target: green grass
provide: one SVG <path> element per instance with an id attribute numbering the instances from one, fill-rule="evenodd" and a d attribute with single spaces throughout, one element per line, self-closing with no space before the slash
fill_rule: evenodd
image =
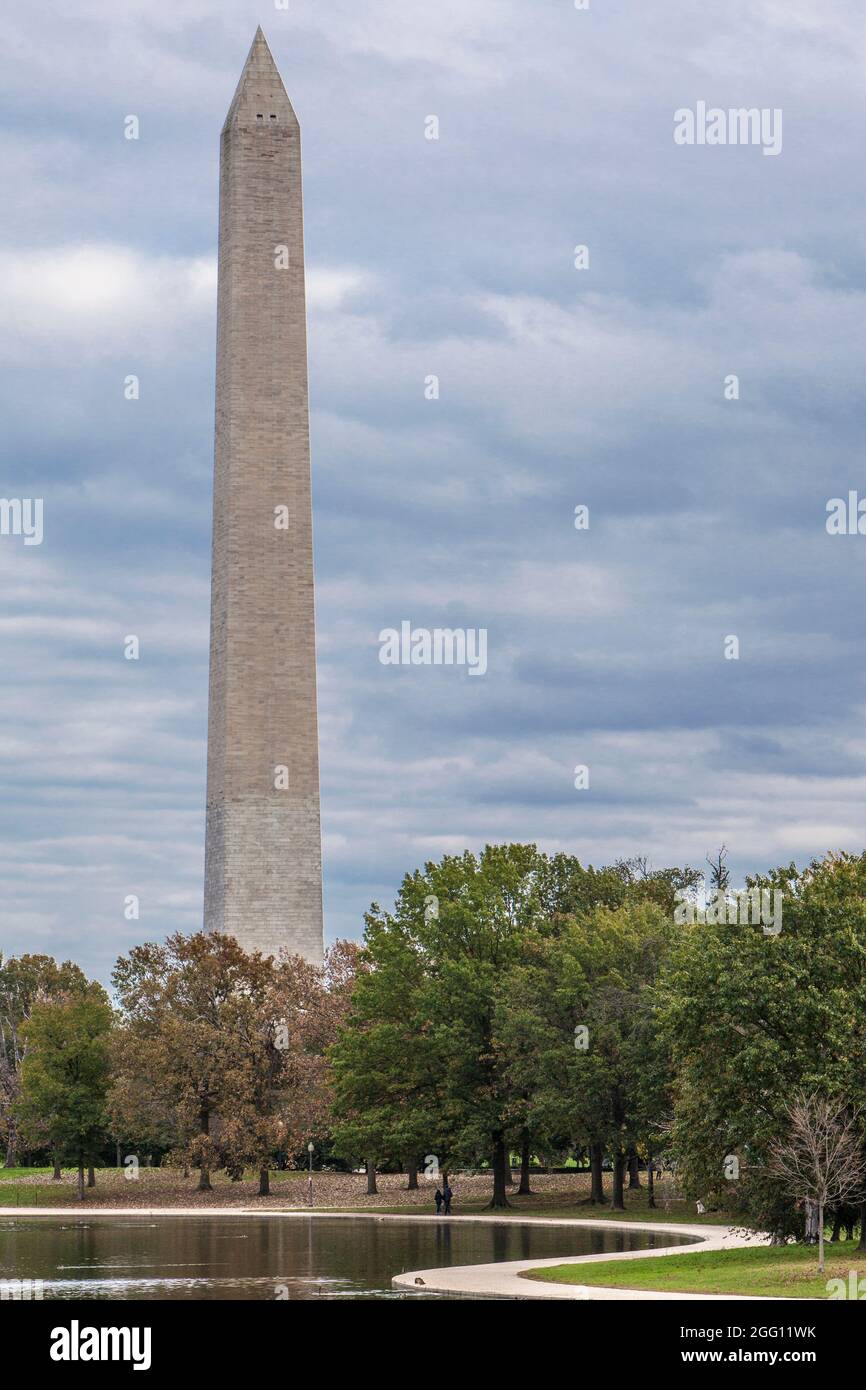
<path id="1" fill-rule="evenodd" d="M 719 1211 L 697 1214 L 694 1203 L 681 1200 L 671 1202 L 668 1211 L 661 1206 L 649 1209 L 645 1192 L 633 1192 L 626 1195 L 626 1211 L 613 1211 L 609 1205 L 595 1206 L 577 1195 L 572 1202 L 562 1193 L 523 1197 L 509 1193 L 507 1209 L 490 1213 L 489 1198 L 462 1200 L 457 1189 L 452 1212 L 453 1216 L 491 1214 L 523 1219 L 542 1218 L 560 1220 L 604 1220 L 612 1222 L 644 1222 L 656 1224 L 687 1224 L 733 1226 L 743 1227 L 748 1224 L 742 1217 Z M 376 1207 L 375 1211 L 385 1214 L 436 1215 L 431 1192 L 428 1206 L 400 1206 Z M 369 1211 L 369 1207 L 357 1206 L 352 1210 Z"/>
<path id="2" fill-rule="evenodd" d="M 76 1189 L 67 1184 L 57 1184 L 50 1187 L 45 1185 L 29 1185 L 25 1183 L 0 1184 L 0 1208 L 31 1207 L 39 1206 L 44 1207 L 65 1206 L 76 1202 Z"/>
<path id="3" fill-rule="evenodd" d="M 28 1180 L 40 1175 L 52 1175 L 53 1167 L 11 1167 L 0 1169 L 0 1208 L 41 1205 L 46 1206 L 55 1204 L 66 1205 L 68 1199 L 64 1184 L 54 1184 L 51 1189 L 42 1184 L 28 1183 Z M 50 1201 L 48 1195 L 50 1189 L 52 1196 Z"/>
<path id="4" fill-rule="evenodd" d="M 62 1182 L 45 1182 L 53 1173 L 53 1167 L 33 1167 L 0 1168 L 0 1210 L 21 1207 L 51 1207 L 80 1206 L 75 1183 L 76 1169 L 64 1166 Z M 88 1190 L 87 1200 L 98 1206 L 101 1197 L 113 1197 L 119 1192 L 134 1205 L 139 1197 L 138 1188 L 131 1193 L 125 1181 L 124 1169 L 95 1167 L 97 1186 Z M 305 1205 L 307 1170 L 270 1170 L 271 1193 L 296 1179 L 303 1184 L 303 1192 L 296 1195 L 299 1205 Z M 153 1175 L 156 1186 L 147 1190 L 139 1204 L 146 1204 L 151 1194 L 160 1206 L 159 1184 L 164 1176 L 170 1180 L 178 1178 L 176 1170 L 143 1167 L 142 1174 Z M 212 1173 L 213 1188 L 234 1186 L 224 1172 Z M 243 1177 L 248 1184 L 258 1183 L 259 1172 L 250 1170 Z M 194 1187 L 193 1181 L 190 1186 L 191 1195 Z"/>
<path id="5" fill-rule="evenodd" d="M 847 1287 L 849 1271 L 855 1270 L 861 1278 L 866 1276 L 866 1258 L 853 1241 L 825 1246 L 826 1270 L 822 1276 L 817 1273 L 817 1248 L 797 1245 L 748 1247 L 722 1251 L 599 1262 L 590 1264 L 567 1264 L 528 1271 L 523 1277 L 546 1282 L 683 1293 L 712 1293 L 800 1298 L 828 1298 L 827 1281 L 834 1278 L 843 1279 Z"/>

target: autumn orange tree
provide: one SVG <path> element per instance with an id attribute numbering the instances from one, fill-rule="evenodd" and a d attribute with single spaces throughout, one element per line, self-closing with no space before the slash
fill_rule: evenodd
<path id="1" fill-rule="evenodd" d="M 235 1177 L 251 1166 L 258 1170 L 261 1196 L 269 1191 L 269 1168 L 276 1151 L 295 1152 L 310 1135 L 326 1126 L 328 1090 L 324 1055 L 351 986 L 351 947 L 340 947 L 330 953 L 327 969 L 321 972 L 298 957 L 273 958 L 244 952 L 231 935 L 198 933 L 192 936 L 174 935 L 162 946 L 151 943 L 137 947 L 118 962 L 112 977 L 122 1010 L 123 1028 L 117 1051 L 118 1067 L 109 1102 L 115 1126 L 135 1134 L 157 1134 L 171 1116 L 175 1156 L 200 1170 L 199 1191 L 211 1191 L 211 1171 L 224 1167 Z"/>
<path id="2" fill-rule="evenodd" d="M 256 969 L 257 990 L 237 992 L 227 1006 L 224 1024 L 231 1039 L 224 1085 L 227 1102 L 221 1114 L 220 1139 L 227 1163 L 236 1173 L 249 1166 L 259 1171 L 259 1194 L 269 1194 L 269 1158 L 277 1151 L 287 1154 L 297 1153 L 311 1136 L 324 1134 L 329 1125 L 331 1096 L 325 1051 L 333 1040 L 350 996 L 355 948 L 349 943 L 340 943 L 327 954 L 323 972 L 296 956 L 286 958 L 264 970 Z"/>

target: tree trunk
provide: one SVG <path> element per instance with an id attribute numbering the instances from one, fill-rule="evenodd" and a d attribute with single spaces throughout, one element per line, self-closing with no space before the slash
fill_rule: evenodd
<path id="1" fill-rule="evenodd" d="M 621 1149 L 617 1149 L 614 1156 L 613 1185 L 613 1191 L 612 1210 L 625 1211 L 624 1196 L 625 1155 Z"/>
<path id="2" fill-rule="evenodd" d="M 520 1180 L 518 1195 L 532 1195 L 530 1183 L 530 1143 L 528 1131 L 524 1130 L 522 1138 Z"/>
<path id="3" fill-rule="evenodd" d="M 489 1207 L 495 1209 L 506 1208 L 510 1205 L 506 1197 L 507 1175 L 507 1160 L 506 1147 L 503 1135 L 500 1133 L 494 1136 L 493 1155 L 493 1194 Z"/>
<path id="4" fill-rule="evenodd" d="M 649 1151 L 647 1161 L 647 1173 L 648 1207 L 655 1210 L 654 1185 L 654 1173 L 653 1156 L 651 1151 Z"/>
<path id="5" fill-rule="evenodd" d="M 407 1189 L 411 1191 L 418 1190 L 418 1173 L 417 1160 L 414 1158 L 410 1158 L 407 1163 L 408 1178 Z"/>
<path id="6" fill-rule="evenodd" d="M 861 1234 L 859 1243 L 857 1248 L 858 1252 L 866 1252 L 866 1201 L 860 1205 L 860 1212 Z"/>
<path id="7" fill-rule="evenodd" d="M 8 1141 L 4 1167 L 9 1168 L 18 1166 L 17 1159 L 17 1155 L 13 1138 L 11 1136 Z"/>
<path id="8" fill-rule="evenodd" d="M 84 1156 L 80 1152 L 78 1162 L 77 1196 L 79 1201 L 85 1201 Z"/>
<path id="9" fill-rule="evenodd" d="M 590 1147 L 591 1191 L 590 1199 L 592 1204 L 606 1204 L 603 1181 L 603 1154 L 602 1145 L 594 1142 Z"/>
<path id="10" fill-rule="evenodd" d="M 57 1182 L 62 1180 L 61 1161 L 59 1155 L 55 1154 L 53 1161 L 53 1172 L 52 1181 Z"/>
<path id="11" fill-rule="evenodd" d="M 628 1186 L 630 1190 L 641 1188 L 639 1169 L 639 1159 L 635 1149 L 630 1149 L 628 1156 L 628 1161 L 629 1179 Z"/>
<path id="12" fill-rule="evenodd" d="M 819 1254 L 819 1274 L 825 1273 L 824 1247 L 824 1206 L 823 1202 L 818 1202 L 818 1232 Z"/>
<path id="13" fill-rule="evenodd" d="M 264 1197 L 270 1195 L 269 1176 L 269 1170 L 266 1168 L 261 1168 L 259 1175 L 259 1196 Z"/>
<path id="14" fill-rule="evenodd" d="M 206 1163 L 202 1162 L 200 1166 L 200 1176 L 197 1190 L 201 1192 L 208 1192 L 212 1191 L 209 1168 Z M 209 1108 L 203 1107 L 200 1112 L 200 1122 L 202 1135 L 209 1136 Z"/>
<path id="15" fill-rule="evenodd" d="M 367 1185 L 367 1195 L 377 1195 L 378 1191 L 376 1179 L 376 1172 L 375 1161 L 369 1157 L 366 1161 Z"/>
<path id="16" fill-rule="evenodd" d="M 96 1185 L 94 1166 L 92 1162 L 88 1166 L 88 1175 L 87 1184 L 88 1188 L 94 1188 Z"/>

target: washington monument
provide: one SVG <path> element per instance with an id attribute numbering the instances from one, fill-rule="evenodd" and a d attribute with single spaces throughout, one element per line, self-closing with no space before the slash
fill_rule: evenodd
<path id="1" fill-rule="evenodd" d="M 217 350 L 204 929 L 231 933 L 245 949 L 275 955 L 281 948 L 319 964 L 323 955 L 323 933 L 313 565 L 300 134 L 299 125 L 264 36 L 258 28 L 221 134 Z"/>

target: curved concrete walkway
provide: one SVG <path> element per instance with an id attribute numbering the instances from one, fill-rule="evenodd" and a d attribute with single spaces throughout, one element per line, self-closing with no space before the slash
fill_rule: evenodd
<path id="1" fill-rule="evenodd" d="M 629 1260 L 724 1249 L 763 1243 L 765 1238 L 759 1235 L 745 1235 L 730 1227 L 698 1225 L 659 1225 L 647 1222 L 612 1222 L 608 1220 L 555 1221 L 533 1218 L 532 1223 L 598 1229 L 654 1230 L 661 1234 L 697 1237 L 700 1243 L 635 1251 L 578 1256 L 564 1255 L 560 1257 L 411 1271 L 392 1278 L 392 1286 L 418 1292 L 422 1286 L 426 1292 L 467 1299 L 569 1300 L 574 1301 L 699 1300 L 765 1301 L 756 1296 L 683 1293 L 549 1283 L 520 1277 L 527 1271 L 564 1264 L 585 1264 L 615 1260 Z"/>

